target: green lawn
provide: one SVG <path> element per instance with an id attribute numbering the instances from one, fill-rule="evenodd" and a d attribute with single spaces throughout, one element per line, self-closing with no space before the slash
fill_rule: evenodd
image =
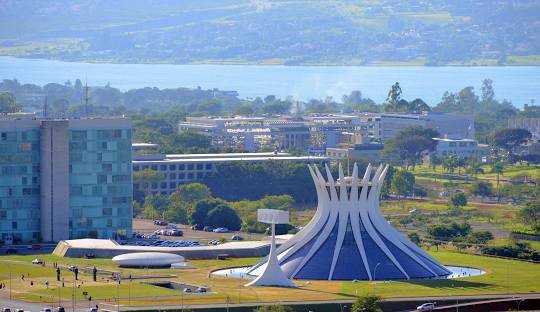
<path id="1" fill-rule="evenodd" d="M 347 295 L 362 295 L 375 292 L 378 296 L 387 297 L 434 296 L 454 295 L 493 294 L 516 293 L 527 293 L 540 292 L 540 265 L 536 263 L 462 254 L 445 251 L 430 252 L 436 258 L 444 264 L 449 265 L 465 266 L 477 268 L 481 268 L 488 272 L 482 276 L 453 279 L 378 282 L 374 283 L 368 282 L 342 282 L 341 293 Z"/>
<path id="2" fill-rule="evenodd" d="M 62 264 L 75 264 L 81 266 L 90 266 L 95 264 L 105 269 L 122 271 L 123 275 L 136 272 L 137 275 L 147 275 L 156 273 L 176 275 L 165 280 L 196 285 L 205 285 L 211 288 L 212 294 L 202 295 L 185 295 L 183 300 L 192 304 L 211 303 L 223 303 L 227 296 L 236 302 L 272 301 L 283 297 L 283 291 L 287 292 L 287 296 L 296 300 L 335 299 L 375 292 L 384 297 L 462 294 L 523 293 L 540 292 L 540 267 L 535 263 L 461 254 L 441 250 L 430 253 L 444 264 L 481 268 L 489 272 L 483 276 L 446 280 L 427 280 L 380 282 L 367 282 L 313 281 L 308 284 L 297 280 L 300 287 L 295 290 L 286 290 L 269 287 L 253 288 L 240 287 L 244 282 L 240 280 L 215 277 L 209 278 L 208 273 L 213 269 L 249 265 L 255 264 L 260 258 L 242 258 L 226 260 L 194 260 L 189 262 L 195 266 L 194 270 L 175 270 L 163 269 L 149 270 L 121 269 L 114 265 L 108 259 L 83 259 L 59 258 L 48 255 L 39 255 L 40 258 L 53 262 L 55 260 Z M 56 281 L 53 269 L 29 264 L 30 256 L 10 256 L 1 258 L 0 271 L 3 275 L 3 280 L 8 285 L 5 273 L 9 271 L 6 264 L 10 264 L 13 275 L 23 272 L 32 276 L 22 281 L 14 277 L 14 297 L 23 300 L 45 302 L 70 301 L 72 294 L 72 275 L 66 275 L 65 287 L 61 287 L 61 283 Z M 179 301 L 183 292 L 145 284 L 156 279 L 135 280 L 131 283 L 124 279 L 120 285 L 115 282 L 102 279 L 92 283 L 90 276 L 84 274 L 81 281 L 77 281 L 75 292 L 77 300 L 85 300 L 89 295 L 99 301 L 121 297 L 121 305 L 152 305 L 159 301 L 164 304 L 171 304 Z M 33 286 L 29 286 L 29 279 L 36 281 Z M 49 281 L 49 289 L 45 287 L 45 280 Z M 12 260 L 25 261 L 19 263 Z M 87 291 L 87 296 L 82 293 Z"/>

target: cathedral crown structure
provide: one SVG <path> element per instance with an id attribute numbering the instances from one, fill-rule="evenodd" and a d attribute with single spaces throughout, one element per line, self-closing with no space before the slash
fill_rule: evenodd
<path id="1" fill-rule="evenodd" d="M 380 211 L 379 200 L 381 189 L 389 166 L 380 165 L 373 174 L 371 163 L 367 168 L 362 179 L 358 175 L 358 165 L 354 164 L 352 176 L 344 176 L 343 169 L 340 163 L 338 180 L 334 180 L 329 168 L 325 165 L 326 179 L 316 165 L 308 166 L 315 185 L 318 198 L 317 210 L 311 221 L 297 234 L 277 248 L 278 262 L 287 277 L 296 279 L 341 280 L 374 280 L 440 278 L 452 273 L 445 267 L 395 229 L 385 220 Z M 258 275 L 265 269 L 266 258 L 249 270 L 251 274 Z"/>

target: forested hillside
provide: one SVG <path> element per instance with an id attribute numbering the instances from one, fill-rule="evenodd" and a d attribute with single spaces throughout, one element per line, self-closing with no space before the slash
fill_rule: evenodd
<path id="1" fill-rule="evenodd" d="M 408 1 L 348 1 L 236 0 L 226 1 L 192 0 L 177 1 L 165 0 L 119 0 L 115 1 L 97 0 L 20 1 L 4 0 L 0 2 L 0 54 L 37 58 L 51 58 L 76 61 L 199 63 L 225 62 L 229 63 L 308 64 L 459 65 L 507 65 L 540 64 L 540 2 L 532 0 L 471 1 L 467 0 Z"/>

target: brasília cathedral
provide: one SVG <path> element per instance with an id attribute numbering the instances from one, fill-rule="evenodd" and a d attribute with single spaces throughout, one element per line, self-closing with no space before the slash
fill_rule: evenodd
<path id="1" fill-rule="evenodd" d="M 438 278 L 452 274 L 446 268 L 390 225 L 380 213 L 379 199 L 381 190 L 388 166 L 380 165 L 372 176 L 372 166 L 368 165 L 362 179 L 358 175 L 358 166 L 354 164 L 352 176 L 344 176 L 343 168 L 339 165 L 339 178 L 335 181 L 327 165 L 325 166 L 326 180 L 316 166 L 309 166 L 309 170 L 314 181 L 318 198 L 317 210 L 311 221 L 298 233 L 280 246 L 276 250 L 279 265 L 287 278 L 296 279 L 340 280 L 376 280 Z M 249 270 L 249 274 L 258 275 L 265 271 L 266 258 Z"/>

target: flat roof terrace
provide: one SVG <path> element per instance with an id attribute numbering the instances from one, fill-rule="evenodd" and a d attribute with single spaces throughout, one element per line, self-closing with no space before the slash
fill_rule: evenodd
<path id="1" fill-rule="evenodd" d="M 91 255 L 97 258 L 111 258 L 115 256 L 128 253 L 151 252 L 163 252 L 177 254 L 182 256 L 186 259 L 214 259 L 219 255 L 225 254 L 231 257 L 262 257 L 269 253 L 270 243 L 266 241 L 248 241 L 232 242 L 216 245 L 185 247 L 170 247 L 140 246 L 122 245 L 113 240 L 97 239 L 77 239 L 75 240 L 68 240 L 60 241 L 52 253 L 62 257 L 83 257 Z"/>

